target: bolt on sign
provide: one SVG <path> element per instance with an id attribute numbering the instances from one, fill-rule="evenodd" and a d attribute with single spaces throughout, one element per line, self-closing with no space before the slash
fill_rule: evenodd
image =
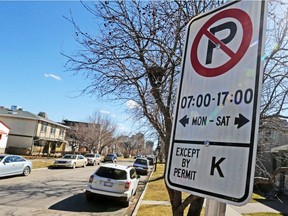
<path id="1" fill-rule="evenodd" d="M 195 18 L 188 24 L 187 28 L 185 48 L 182 63 L 182 71 L 179 86 L 169 152 L 167 160 L 166 181 L 170 188 L 236 205 L 243 205 L 249 201 L 252 194 L 259 120 L 259 112 L 262 77 L 263 76 L 261 58 L 263 50 L 266 16 L 266 1 L 232 1 L 212 11 Z"/>

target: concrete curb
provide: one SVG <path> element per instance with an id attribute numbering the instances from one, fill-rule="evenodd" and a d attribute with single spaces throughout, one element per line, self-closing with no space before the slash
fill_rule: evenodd
<path id="1" fill-rule="evenodd" d="M 146 191 L 147 190 L 150 178 L 152 175 L 154 171 L 154 168 L 152 172 L 151 172 L 147 182 L 143 191 L 142 192 L 142 193 L 139 199 L 138 200 L 138 201 L 135 207 L 131 216 L 136 216 L 140 207 L 141 204 Z"/>

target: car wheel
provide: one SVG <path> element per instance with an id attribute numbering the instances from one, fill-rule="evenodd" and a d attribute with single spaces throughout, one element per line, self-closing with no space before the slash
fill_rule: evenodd
<path id="1" fill-rule="evenodd" d="M 26 166 L 23 170 L 23 176 L 28 176 L 30 173 L 31 172 L 30 167 Z"/>
<path id="2" fill-rule="evenodd" d="M 73 163 L 72 168 L 73 169 L 77 168 L 76 167 L 76 163 Z"/>
<path id="3" fill-rule="evenodd" d="M 91 193 L 86 191 L 85 193 L 86 199 L 89 203 L 90 202 L 94 200 L 94 195 Z"/>
<path id="4" fill-rule="evenodd" d="M 128 199 L 128 200 L 123 202 L 123 206 L 125 207 L 129 207 L 130 199 Z"/>

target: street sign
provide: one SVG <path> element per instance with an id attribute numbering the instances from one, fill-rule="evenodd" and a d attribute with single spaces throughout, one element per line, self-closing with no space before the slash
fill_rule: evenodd
<path id="1" fill-rule="evenodd" d="M 249 201 L 252 193 L 255 164 L 259 119 L 259 114 L 261 87 L 262 78 L 261 53 L 263 49 L 263 39 L 266 11 L 266 1 L 234 1 L 194 19 L 187 25 L 187 34 L 182 66 L 182 71 L 179 86 L 169 152 L 167 160 L 166 181 L 170 188 L 236 205 L 243 205 Z"/>

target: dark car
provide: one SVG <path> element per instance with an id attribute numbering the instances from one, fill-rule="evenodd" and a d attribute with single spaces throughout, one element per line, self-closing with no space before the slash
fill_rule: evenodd
<path id="1" fill-rule="evenodd" d="M 149 161 L 149 166 L 154 166 L 156 162 L 156 158 L 153 156 L 147 156 L 147 158 Z"/>
<path id="2" fill-rule="evenodd" d="M 143 175 L 147 175 L 149 172 L 149 160 L 146 158 L 136 158 L 135 162 L 134 160 L 133 166 L 136 170 L 137 174 Z"/>
<path id="3" fill-rule="evenodd" d="M 105 162 L 109 162 L 116 163 L 117 161 L 117 155 L 115 154 L 107 154 L 104 158 L 103 162 L 104 160 L 104 164 Z"/>

